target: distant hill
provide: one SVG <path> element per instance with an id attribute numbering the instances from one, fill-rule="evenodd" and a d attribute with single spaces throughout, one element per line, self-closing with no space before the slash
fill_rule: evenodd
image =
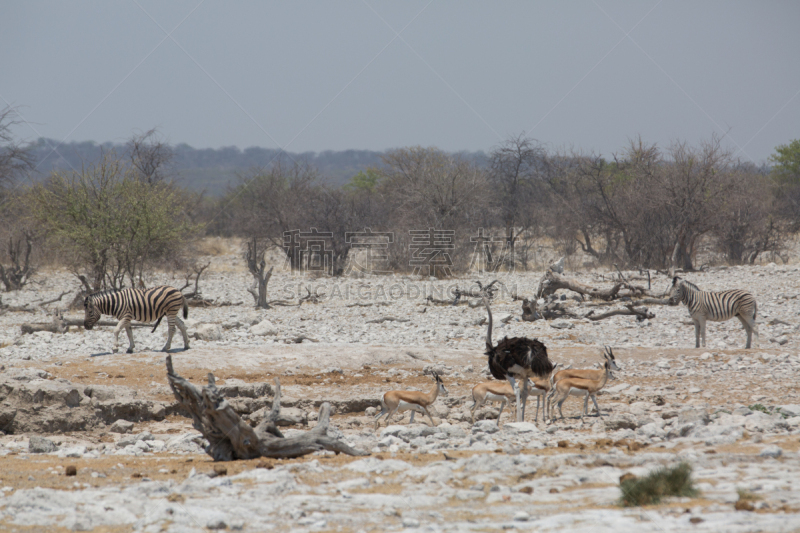
<path id="1" fill-rule="evenodd" d="M 238 174 L 256 167 L 265 167 L 279 154 L 279 150 L 256 147 L 252 147 L 242 150 L 236 147 L 225 147 L 217 149 L 196 149 L 184 143 L 173 146 L 175 154 L 174 169 L 179 184 L 192 190 L 205 191 L 211 195 L 223 195 L 229 186 L 236 183 Z M 121 153 L 125 150 L 124 144 L 86 142 L 70 142 L 59 145 L 57 140 L 41 138 L 33 144 L 33 152 L 37 162 L 36 172 L 38 179 L 46 176 L 53 170 L 79 169 L 86 164 L 98 160 L 103 151 L 116 150 Z M 318 152 L 288 153 L 290 157 L 307 161 L 316 167 L 324 180 L 334 186 L 339 186 L 348 182 L 352 176 L 369 167 L 380 166 L 383 152 L 364 150 L 347 150 Z M 485 164 L 484 152 L 464 152 L 460 154 L 481 164 Z"/>

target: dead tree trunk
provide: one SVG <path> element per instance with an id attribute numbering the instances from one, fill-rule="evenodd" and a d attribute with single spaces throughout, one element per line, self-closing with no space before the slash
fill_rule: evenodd
<path id="1" fill-rule="evenodd" d="M 201 432 L 210 444 L 205 451 L 216 461 L 251 459 L 259 457 L 282 458 L 300 457 L 323 449 L 355 456 L 364 456 L 370 453 L 354 449 L 341 440 L 326 435 L 330 420 L 330 403 L 321 404 L 317 426 L 304 434 L 285 438 L 276 425 L 280 412 L 280 384 L 277 378 L 271 411 L 257 427 L 253 428 L 239 417 L 232 407 L 218 392 L 213 374 L 208 374 L 208 384 L 199 391 L 190 382 L 174 373 L 171 355 L 166 356 L 167 376 L 175 397 L 191 414 L 194 428 Z"/>
<path id="2" fill-rule="evenodd" d="M 615 309 L 601 314 L 595 315 L 593 310 L 591 311 L 583 317 L 591 320 L 596 321 L 615 316 L 623 315 L 628 316 L 636 316 L 638 321 L 655 318 L 655 314 L 651 312 L 650 313 L 646 307 L 636 308 L 631 304 L 627 304 L 625 309 Z"/>
<path id="3" fill-rule="evenodd" d="M 615 284 L 613 287 L 605 289 L 598 289 L 565 277 L 557 273 L 550 269 L 548 269 L 539 286 L 538 293 L 538 297 L 545 297 L 555 293 L 558 289 L 567 289 L 585 296 L 606 300 L 610 300 L 614 299 L 625 284 L 621 282 Z"/>
<path id="4" fill-rule="evenodd" d="M 8 255 L 11 264 L 7 269 L 0 263 L 0 280 L 5 286 L 6 292 L 18 290 L 22 288 L 27 282 L 35 270 L 30 263 L 30 258 L 33 244 L 32 237 L 28 232 L 24 235 L 25 247 L 23 251 L 22 238 L 16 240 L 9 238 Z"/>
<path id="5" fill-rule="evenodd" d="M 254 276 L 254 287 L 248 288 L 248 292 L 254 297 L 256 308 L 270 308 L 267 299 L 267 289 L 274 267 L 265 272 L 266 265 L 263 252 L 260 254 L 261 260 L 258 262 L 257 244 L 254 238 L 248 246 L 246 259 L 250 273 Z"/>

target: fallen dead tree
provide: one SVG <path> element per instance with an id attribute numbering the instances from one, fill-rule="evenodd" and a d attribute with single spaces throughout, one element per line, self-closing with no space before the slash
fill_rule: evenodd
<path id="1" fill-rule="evenodd" d="M 560 289 L 564 289 L 572 291 L 586 297 L 608 301 L 614 300 L 625 297 L 635 298 L 645 296 L 652 296 L 649 290 L 644 287 L 632 284 L 629 281 L 617 280 L 613 286 L 605 288 L 598 288 L 587 285 L 559 274 L 549 268 L 540 283 L 537 292 L 538 297 L 545 298 L 553 294 Z"/>
<path id="2" fill-rule="evenodd" d="M 36 323 L 25 323 L 20 326 L 22 334 L 28 334 L 43 331 L 47 331 L 53 333 L 67 333 L 68 327 L 73 326 L 83 327 L 84 323 L 84 318 L 64 318 L 61 312 L 54 312 L 52 322 Z M 96 322 L 95 326 L 109 326 L 116 327 L 119 321 L 104 320 Z M 132 322 L 130 327 L 137 328 L 143 328 L 152 327 L 152 324 Z"/>
<path id="3" fill-rule="evenodd" d="M 188 381 L 174 372 L 171 355 L 167 355 L 166 362 L 168 380 L 175 397 L 192 416 L 194 428 L 201 432 L 209 443 L 206 451 L 216 461 L 227 461 L 262 457 L 277 458 L 290 458 L 303 456 L 323 449 L 355 456 L 364 456 L 370 453 L 355 449 L 340 440 L 327 435 L 330 418 L 330 404 L 326 402 L 321 405 L 316 427 L 308 432 L 287 438 L 281 433 L 276 424 L 280 411 L 280 384 L 277 378 L 271 410 L 264 420 L 254 428 L 240 418 L 231 406 L 220 394 L 216 386 L 213 374 L 208 373 L 208 385 L 199 390 Z"/>
<path id="4" fill-rule="evenodd" d="M 557 301 L 549 302 L 539 309 L 535 300 L 529 299 L 523 300 L 522 309 L 523 309 L 522 320 L 531 322 L 540 319 L 544 319 L 548 320 L 569 318 L 572 319 L 588 319 L 594 321 L 602 320 L 614 316 L 635 316 L 638 321 L 655 318 L 655 314 L 649 311 L 647 307 L 636 308 L 633 303 L 628 304 L 622 309 L 613 309 L 603 313 L 595 314 L 595 310 L 591 310 L 587 313 L 582 315 L 575 312 L 576 306 L 570 306 L 567 302 Z"/>

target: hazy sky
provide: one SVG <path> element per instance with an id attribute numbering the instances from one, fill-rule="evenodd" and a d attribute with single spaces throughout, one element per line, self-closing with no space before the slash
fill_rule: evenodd
<path id="1" fill-rule="evenodd" d="M 245 2 L 193 1 L 23 2 L 4 0 L 0 20 L 0 106 L 17 105 L 29 124 L 16 131 L 27 140 L 42 136 L 68 141 L 123 141 L 134 132 L 156 127 L 173 143 L 187 143 L 195 148 L 230 146 L 281 147 L 293 152 L 353 149 L 381 150 L 408 145 L 436 146 L 445 150 L 489 150 L 507 136 L 524 131 L 554 148 L 571 147 L 610 155 L 636 136 L 665 146 L 677 138 L 692 143 L 727 133 L 726 142 L 744 158 L 761 164 L 779 145 L 800 137 L 800 2 L 671 1 L 469 2 L 459 1 Z"/>

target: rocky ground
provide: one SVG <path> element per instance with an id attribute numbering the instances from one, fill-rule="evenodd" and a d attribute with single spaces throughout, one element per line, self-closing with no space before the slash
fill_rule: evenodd
<path id="1" fill-rule="evenodd" d="M 798 346 L 800 271 L 795 264 L 713 269 L 685 276 L 703 289 L 747 288 L 757 296 L 761 342 L 754 350 L 744 350 L 745 334 L 738 320 L 708 324 L 707 348 L 694 349 L 694 330 L 685 307 L 651 306 L 656 318 L 642 323 L 624 315 L 596 322 L 577 320 L 521 322 L 521 304 L 510 295 L 531 296 L 543 272 L 501 275 L 508 290 L 494 302 L 495 341 L 506 335 L 536 336 L 546 344 L 552 360 L 575 367 L 591 367 L 600 362 L 603 344 L 612 346 L 621 370 L 597 398 L 604 416 L 579 418 L 582 401 L 573 397 L 564 404 L 565 419 L 549 425 L 534 419 L 536 399 L 530 399 L 525 423 L 515 423 L 506 409 L 500 427 L 492 420 L 497 408 L 482 408 L 473 427 L 469 416 L 471 386 L 485 380 L 485 310 L 479 307 L 434 305 L 425 297 L 446 298 L 449 287 L 468 288 L 476 276 L 443 282 L 403 276 L 330 280 L 276 273 L 270 283 L 270 298 L 296 304 L 309 290 L 322 296 L 321 302 L 254 310 L 248 289 L 252 278 L 234 252 L 214 255 L 200 285 L 204 297 L 223 305 L 189 308 L 190 351 L 183 351 L 180 334 L 173 341 L 175 371 L 200 386 L 212 371 L 223 393 L 242 416 L 256 423 L 270 403 L 275 377 L 281 380 L 286 434 L 313 427 L 321 401 L 334 406 L 331 433 L 372 454 L 362 459 L 321 453 L 294 460 L 261 460 L 214 463 L 202 451 L 203 440 L 176 404 L 166 382 L 163 347 L 167 329 L 135 328 L 136 353 L 124 354 L 128 339 L 121 335 L 122 353 L 111 354 L 112 328 L 70 328 L 67 333 L 20 334 L 22 323 L 49 322 L 56 304 L 38 305 L 78 286 L 66 271 L 48 272 L 23 291 L 3 294 L 3 305 L 33 310 L 0 314 L 0 465 L 0 530 L 199 531 L 207 529 L 305 531 L 481 531 L 507 529 L 538 531 L 800 531 L 800 356 Z M 641 474 L 682 461 L 690 463 L 700 496 L 669 499 L 657 506 L 626 508 L 618 506 L 620 475 Z M 431 389 L 430 369 L 440 373 L 450 394 L 434 403 L 435 428 L 409 416 L 375 432 L 373 419 L 379 396 L 388 389 Z M 592 285 L 608 284 L 608 272 L 566 273 Z M 183 280 L 164 276 L 147 282 L 183 286 Z M 652 287 L 664 291 L 671 281 L 657 275 Z M 737 505 L 741 493 L 753 498 L 744 504 Z"/>

